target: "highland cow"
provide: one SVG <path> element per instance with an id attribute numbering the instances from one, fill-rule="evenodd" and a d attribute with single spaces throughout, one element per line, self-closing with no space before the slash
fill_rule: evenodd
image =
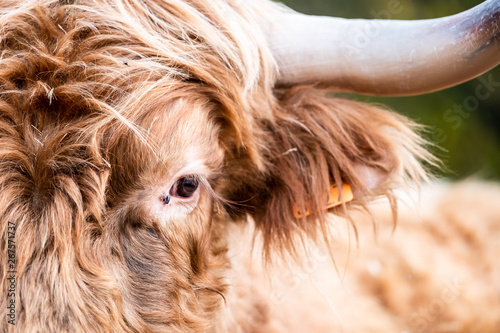
<path id="1" fill-rule="evenodd" d="M 5 0 L 0 3 L 0 228 L 1 332 L 375 332 L 411 329 L 453 332 L 498 332 L 498 315 L 430 310 L 426 312 L 425 301 L 434 299 L 422 273 L 420 277 L 421 288 L 411 293 L 374 258 L 367 258 L 372 278 L 360 271 L 353 300 L 331 287 L 295 289 L 285 296 L 269 296 L 283 287 L 269 287 L 266 277 L 282 275 L 281 262 L 309 255 L 315 246 L 338 262 L 344 254 L 335 248 L 350 238 L 335 227 L 352 223 L 362 230 L 366 217 L 355 212 L 380 195 L 389 198 L 390 216 L 396 212 L 394 189 L 428 179 L 422 164 L 436 164 L 418 133 L 419 127 L 404 117 L 381 108 L 331 96 L 331 92 L 346 91 L 383 95 L 409 95 L 442 89 L 474 77 L 498 64 L 499 2 L 491 0 L 458 16 L 430 21 L 402 22 L 355 21 L 304 16 L 267 1 L 197 0 Z M 362 51 L 355 47 L 356 33 L 366 30 L 379 32 Z M 460 285 L 451 280 L 450 292 L 443 293 L 444 301 L 459 298 Z M 424 304 L 423 314 L 412 318 L 411 304 Z M 499 308 L 497 296 L 488 299 L 490 311 Z M 329 307 L 333 304 L 345 304 L 335 316 Z M 352 313 L 350 304 L 362 304 L 363 311 Z M 339 277 L 334 270 L 324 275 L 331 282 Z M 492 219 L 488 238 L 498 234 Z M 389 292 L 401 289 L 399 304 Z M 485 297 L 463 298 L 481 302 Z"/>

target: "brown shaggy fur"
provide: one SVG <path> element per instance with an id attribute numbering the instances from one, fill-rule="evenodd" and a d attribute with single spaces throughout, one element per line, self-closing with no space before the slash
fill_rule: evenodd
<path id="1" fill-rule="evenodd" d="M 269 319 L 260 302 L 231 296 L 241 281 L 228 253 L 231 228 L 253 220 L 261 238 L 266 261 L 300 253 L 308 240 L 330 244 L 332 236 L 322 206 L 326 190 L 331 183 L 353 185 L 356 200 L 335 210 L 342 215 L 377 195 L 391 195 L 392 190 L 410 180 L 418 181 L 426 176 L 419 162 L 430 160 L 410 121 L 380 108 L 326 96 L 329 91 L 311 87 L 294 87 L 287 90 L 272 90 L 276 72 L 273 59 L 260 29 L 257 10 L 277 10 L 273 4 L 257 0 L 248 5 L 240 1 L 36 0 L 1 2 L 0 6 L 0 282 L 8 286 L 8 227 L 15 223 L 16 275 L 16 326 L 7 323 L 9 298 L 3 286 L 0 293 L 1 332 L 179 332 L 264 331 Z M 193 176 L 201 185 L 192 200 L 176 199 L 169 205 L 162 205 L 160 199 L 179 178 Z M 293 219 L 292 206 L 305 207 L 306 201 L 317 214 L 299 220 Z M 246 326 L 245 314 L 258 313 L 255 330 Z M 258 286 L 244 285 L 240 292 L 258 298 Z"/>

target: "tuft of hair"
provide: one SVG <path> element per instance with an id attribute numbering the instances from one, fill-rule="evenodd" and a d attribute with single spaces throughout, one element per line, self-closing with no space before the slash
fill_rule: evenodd
<path id="1" fill-rule="evenodd" d="M 394 218 L 396 218 L 397 207 L 392 192 L 396 188 L 407 187 L 409 183 L 417 185 L 430 177 L 423 165 L 437 166 L 436 159 L 425 149 L 428 144 L 418 133 L 423 129 L 410 120 L 393 112 L 375 106 L 330 96 L 332 91 L 311 86 L 301 86 L 288 89 L 277 95 L 278 99 L 273 118 L 261 121 L 265 132 L 261 142 L 266 162 L 264 170 L 255 170 L 240 160 L 236 160 L 227 167 L 228 183 L 242 185 L 233 187 L 236 191 L 226 194 L 231 200 L 242 204 L 231 212 L 240 217 L 242 212 L 253 217 L 256 227 L 262 234 L 265 260 L 269 262 L 276 251 L 285 257 L 296 257 L 297 250 L 305 246 L 307 240 L 330 243 L 329 227 L 325 216 L 330 212 L 348 217 L 350 209 L 364 208 L 367 202 L 379 196 L 389 196 L 393 205 Z M 326 211 L 324 207 L 326 195 L 333 184 L 339 187 L 347 183 L 354 189 L 354 201 Z M 313 214 L 299 218 L 293 217 L 294 206 L 301 208 L 308 207 Z"/>

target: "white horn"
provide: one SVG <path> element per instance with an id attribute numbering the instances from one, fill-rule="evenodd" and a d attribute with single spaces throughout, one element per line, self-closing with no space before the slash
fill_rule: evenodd
<path id="1" fill-rule="evenodd" d="M 267 29 L 267 38 L 280 70 L 278 84 L 286 86 L 309 83 L 320 83 L 336 86 L 343 90 L 368 94 L 394 96 L 422 94 L 439 90 L 459 84 L 482 74 L 500 63 L 500 0 L 488 0 L 474 8 L 456 15 L 437 19 L 409 21 L 393 20 L 350 20 L 337 18 L 310 16 L 292 12 L 280 13 Z"/>

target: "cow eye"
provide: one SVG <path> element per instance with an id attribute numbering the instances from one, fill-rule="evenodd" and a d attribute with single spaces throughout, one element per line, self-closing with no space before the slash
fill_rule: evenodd
<path id="1" fill-rule="evenodd" d="M 189 198 L 195 193 L 199 186 L 199 183 L 197 179 L 193 177 L 184 177 L 180 179 L 176 181 L 176 182 L 172 187 L 170 191 L 170 195 L 177 197 L 184 198 Z"/>

